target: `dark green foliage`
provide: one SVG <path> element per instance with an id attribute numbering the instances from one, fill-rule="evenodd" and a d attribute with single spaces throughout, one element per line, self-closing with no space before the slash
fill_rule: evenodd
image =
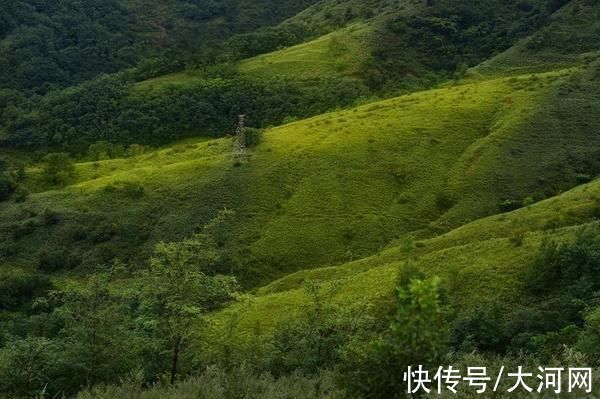
<path id="1" fill-rule="evenodd" d="M 98 161 L 108 159 L 118 158 L 123 157 L 126 153 L 124 147 L 121 145 L 115 144 L 105 141 L 98 141 L 89 146 L 87 152 L 87 158 L 91 161 Z"/>
<path id="2" fill-rule="evenodd" d="M 423 12 L 416 15 L 401 15 L 388 21 L 386 29 L 372 53 L 371 59 L 363 66 L 363 74 L 372 88 L 381 88 L 385 86 L 400 87 L 410 86 L 410 82 L 418 87 L 429 86 L 439 80 L 459 76 L 469 67 L 473 66 L 490 57 L 509 48 L 517 39 L 525 36 L 539 28 L 565 1 L 551 2 L 540 0 L 527 1 L 513 0 L 500 2 L 491 0 L 475 2 L 468 0 L 441 0 L 429 3 Z"/>
<path id="3" fill-rule="evenodd" d="M 0 311 L 12 311 L 17 309 L 24 304 L 27 303 L 36 297 L 41 296 L 52 287 L 52 283 L 48 277 L 40 274 L 33 274 L 22 271 L 6 271 L 0 273 Z"/>
<path id="4" fill-rule="evenodd" d="M 461 315 L 454 324 L 451 336 L 451 343 L 456 347 L 468 351 L 474 349 L 493 352 L 510 352 L 527 351 L 548 360 L 564 345 L 573 346 L 579 340 L 583 340 L 581 345 L 590 345 L 592 331 L 589 336 L 578 338 L 583 327 L 587 311 L 596 305 L 596 293 L 600 288 L 598 273 L 600 269 L 600 243 L 596 227 L 581 230 L 574 242 L 559 243 L 550 241 L 544 242 L 534 263 L 523 276 L 526 288 L 522 304 L 509 312 L 500 308 L 499 304 L 491 304 L 472 313 Z M 590 314 L 590 329 L 592 329 L 594 315 Z"/>
<path id="5" fill-rule="evenodd" d="M 518 200 L 507 199 L 501 202 L 500 202 L 498 206 L 501 212 L 509 212 L 520 208 L 523 207 L 523 202 L 520 200 Z"/>
<path id="6" fill-rule="evenodd" d="M 15 191 L 18 187 L 18 183 L 24 179 L 24 170 L 20 168 L 16 170 L 11 170 L 8 163 L 2 159 L 0 159 L 0 202 L 4 201 L 10 198 Z"/>
<path id="7" fill-rule="evenodd" d="M 283 20 L 315 1 L 277 1 L 277 7 L 257 1 L 228 0 L 223 2 L 198 3 L 192 0 L 140 0 L 133 2 L 121 0 L 85 0 L 73 3 L 42 0 L 27 1 L 15 0 L 0 9 L 0 40 L 2 44 L 0 55 L 0 87 L 43 92 L 91 79 L 102 73 L 113 73 L 133 66 L 141 59 L 147 57 L 167 66 L 154 72 L 168 72 L 182 68 L 184 59 L 194 58 L 185 54 L 195 52 L 206 55 L 210 46 L 236 33 L 248 31 Z"/>
<path id="8" fill-rule="evenodd" d="M 33 220 L 27 220 L 23 222 L 17 223 L 12 225 L 12 237 L 14 240 L 18 240 L 32 233 L 36 230 L 37 226 L 36 222 Z"/>
<path id="9" fill-rule="evenodd" d="M 373 320 L 364 313 L 369 306 L 365 303 L 358 303 L 354 308 L 344 309 L 331 303 L 336 290 L 336 284 L 326 287 L 314 282 L 307 282 L 304 289 L 311 299 L 311 304 L 304 312 L 303 316 L 295 321 L 282 323 L 278 328 L 273 338 L 266 363 L 268 370 L 276 375 L 285 375 L 300 370 L 306 373 L 315 374 L 322 369 L 332 369 L 341 361 L 344 349 L 351 341 L 365 335 L 367 331 L 373 327 Z"/>
<path id="10" fill-rule="evenodd" d="M 0 359 L 0 392 L 6 394 L 10 397 L 36 397 L 46 389 L 52 393 L 52 387 L 48 387 L 49 384 L 53 385 L 57 376 L 55 362 L 60 355 L 60 346 L 55 342 L 49 339 L 41 337 L 31 337 L 31 338 L 11 340 L 3 350 Z"/>
<path id="11" fill-rule="evenodd" d="M 11 182 L 4 178 L 0 178 L 0 201 L 2 201 L 6 200 L 10 197 L 14 190 L 14 187 Z"/>
<path id="12" fill-rule="evenodd" d="M 573 243 L 559 244 L 552 242 L 544 243 L 540 255 L 535 264 L 529 280 L 529 285 L 534 292 L 544 293 L 561 292 L 579 293 L 592 292 L 600 289 L 600 239 L 596 228 L 591 228 L 580 231 L 577 238 Z"/>
<path id="13" fill-rule="evenodd" d="M 207 312 L 216 310 L 232 300 L 232 295 L 237 289 L 237 283 L 233 277 L 213 276 L 205 274 L 202 270 L 209 270 L 218 257 L 213 240 L 208 236 L 200 234 L 179 243 L 161 243 L 157 244 L 143 283 L 144 299 L 143 297 L 144 315 L 147 324 L 151 325 L 156 347 L 155 355 L 159 361 L 156 372 L 169 372 L 171 385 L 175 382 L 180 372 L 181 359 L 189 345 L 189 340 L 195 329 L 195 322 L 199 321 Z"/>
<path id="14" fill-rule="evenodd" d="M 39 255 L 39 259 L 38 268 L 45 272 L 55 272 L 61 270 L 68 270 L 77 267 L 80 263 L 80 259 L 75 256 L 67 248 L 48 248 L 41 251 Z"/>
<path id="15" fill-rule="evenodd" d="M 88 159 L 93 160 L 123 156 L 121 145 L 109 143 L 132 144 L 163 144 L 179 138 L 200 134 L 216 136 L 234 132 L 237 115 L 241 113 L 247 114 L 249 123 L 258 127 L 279 124 L 289 117 L 304 117 L 317 114 L 341 105 L 348 105 L 367 91 L 357 80 L 338 78 L 324 79 L 316 84 L 304 84 L 290 79 L 254 80 L 239 76 L 226 78 L 210 78 L 180 86 L 171 86 L 161 90 L 137 90 L 121 76 L 106 76 L 65 91 L 52 94 L 42 99 L 33 112 L 16 114 L 14 120 L 7 121 L 10 135 L 6 143 L 13 146 L 28 147 L 59 147 L 75 153 L 86 154 Z"/>
<path id="16" fill-rule="evenodd" d="M 57 224 L 60 220 L 60 216 L 57 212 L 50 209 L 46 209 L 42 212 L 41 217 L 41 222 L 43 226 L 52 226 Z"/>
<path id="17" fill-rule="evenodd" d="M 246 131 L 246 143 L 245 143 L 248 148 L 251 148 L 257 146 L 260 142 L 260 140 L 262 135 L 262 131 L 261 129 L 251 128 L 247 128 Z"/>
<path id="18" fill-rule="evenodd" d="M 50 300 L 58 305 L 53 312 L 63 323 L 61 335 L 65 350 L 62 357 L 69 366 L 71 375 L 63 389 L 73 392 L 78 390 L 79 386 L 87 384 L 94 385 L 99 382 L 116 380 L 122 375 L 138 365 L 140 346 L 127 309 L 130 299 L 127 292 L 115 292 L 110 290 L 110 273 L 98 273 L 91 276 L 81 284 L 72 284 L 50 295 Z"/>
<path id="19" fill-rule="evenodd" d="M 20 185 L 19 185 L 15 191 L 13 197 L 15 202 L 20 203 L 25 202 L 27 199 L 29 195 L 29 191 L 24 187 Z"/>
<path id="20" fill-rule="evenodd" d="M 451 329 L 449 342 L 453 347 L 466 352 L 477 350 L 488 352 L 501 352 L 506 346 L 510 337 L 506 336 L 506 322 L 503 318 L 503 313 L 497 304 L 492 304 L 488 306 L 482 306 L 467 314 L 462 315 L 454 321 Z"/>
<path id="21" fill-rule="evenodd" d="M 44 159 L 42 176 L 45 181 L 50 184 L 55 185 L 59 184 L 64 185 L 74 176 L 75 170 L 73 160 L 65 153 L 49 153 Z"/>
<path id="22" fill-rule="evenodd" d="M 435 199 L 437 208 L 442 211 L 446 211 L 450 209 L 456 203 L 456 199 L 454 195 L 451 193 L 444 191 L 437 194 Z"/>
<path id="23" fill-rule="evenodd" d="M 579 184 L 585 184 L 590 182 L 591 180 L 592 182 L 592 177 L 588 174 L 582 173 L 580 173 L 576 175 L 576 183 Z"/>
<path id="24" fill-rule="evenodd" d="M 342 369 L 346 378 L 345 382 L 352 396 L 374 398 L 388 398 L 401 397 L 406 390 L 401 377 L 409 366 L 422 365 L 426 368 L 439 366 L 446 355 L 448 334 L 447 313 L 440 285 L 440 280 L 436 277 L 423 280 L 409 276 L 401 278 L 397 291 L 397 305 L 389 327 L 383 336 L 366 346 L 360 345 L 349 348 L 345 354 L 345 361 Z"/>

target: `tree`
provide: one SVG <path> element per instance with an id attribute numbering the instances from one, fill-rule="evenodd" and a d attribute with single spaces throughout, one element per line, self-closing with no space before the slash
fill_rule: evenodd
<path id="1" fill-rule="evenodd" d="M 0 349 L 0 393 L 6 393 L 11 397 L 35 397 L 46 392 L 48 385 L 53 383 L 54 376 L 54 365 L 59 353 L 59 347 L 54 341 L 40 337 L 31 337 L 23 339 L 14 339 L 9 341 L 5 348 Z"/>
<path id="2" fill-rule="evenodd" d="M 402 384 L 402 376 L 409 366 L 423 365 L 425 368 L 438 366 L 446 353 L 448 330 L 446 318 L 446 310 L 441 293 L 440 279 L 436 277 L 428 278 L 409 277 L 400 277 L 396 293 L 396 309 L 388 328 L 382 336 L 369 344 L 350 347 L 345 354 L 345 361 L 342 367 L 346 373 L 346 384 L 350 392 L 360 397 L 377 398 L 387 398 L 400 397 L 405 390 Z"/>
<path id="3" fill-rule="evenodd" d="M 62 290 L 52 293 L 51 299 L 62 304 L 54 310 L 64 324 L 62 333 L 65 338 L 66 348 L 64 355 L 73 369 L 73 374 L 81 376 L 82 380 L 78 381 L 74 377 L 69 381 L 74 390 L 84 383 L 92 386 L 100 382 L 113 382 L 135 366 L 135 352 L 137 348 L 135 337 L 129 323 L 127 303 L 122 296 L 123 292 L 113 292 L 110 288 L 110 275 L 104 272 L 94 274 L 82 282 L 72 282 L 66 285 Z"/>
<path id="4" fill-rule="evenodd" d="M 75 172 L 74 164 L 68 154 L 64 153 L 50 153 L 44 157 L 43 171 L 42 174 L 45 181 L 54 185 L 59 184 L 64 185 L 74 176 Z"/>
<path id="5" fill-rule="evenodd" d="M 214 243 L 208 235 L 200 234 L 180 243 L 160 243 L 156 245 L 145 280 L 145 303 L 149 320 L 154 329 L 161 347 L 167 348 L 170 353 L 170 382 L 174 383 L 178 373 L 181 354 L 185 351 L 195 327 L 205 313 L 214 310 L 228 302 L 237 288 L 237 282 L 233 277 L 213 276 L 204 273 L 218 260 L 218 254 L 214 247 Z"/>

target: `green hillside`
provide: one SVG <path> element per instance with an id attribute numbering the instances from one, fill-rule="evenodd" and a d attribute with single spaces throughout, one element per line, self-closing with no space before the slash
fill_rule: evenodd
<path id="1" fill-rule="evenodd" d="M 356 24 L 349 27 L 321 37 L 315 40 L 272 53 L 255 57 L 241 62 L 239 67 L 242 73 L 258 76 L 272 76 L 277 75 L 301 78 L 316 78 L 328 75 L 352 75 L 358 72 L 358 68 L 367 56 L 370 26 L 362 24 Z"/>
<path id="2" fill-rule="evenodd" d="M 589 7 L 590 3 L 582 2 L 571 2 L 551 17 L 550 24 L 541 30 L 521 41 L 509 50 L 494 57 L 473 68 L 472 73 L 475 77 L 482 73 L 488 76 L 503 76 L 531 71 L 551 70 L 575 63 L 597 59 L 598 55 L 596 46 L 594 46 L 598 33 L 598 7 Z"/>
<path id="3" fill-rule="evenodd" d="M 275 76 L 296 79 L 316 79 L 331 76 L 352 76 L 357 74 L 361 64 L 366 58 L 372 29 L 371 25 L 358 23 L 348 27 L 320 37 L 314 40 L 277 51 L 243 60 L 236 67 L 242 75 L 257 78 L 271 78 Z M 181 87 L 195 83 L 202 82 L 205 78 L 200 72 L 190 71 L 170 74 L 136 83 L 136 90 L 158 90 L 170 87 Z"/>
<path id="4" fill-rule="evenodd" d="M 1 230 L 12 259 L 35 267 L 44 251 L 23 251 L 43 237 L 48 248 L 86 267 L 116 257 L 128 261 L 143 258 L 157 241 L 183 239 L 227 208 L 235 213 L 228 226 L 235 238 L 224 244 L 240 277 L 252 285 L 303 268 L 332 264 L 371 255 L 383 246 L 410 233 L 426 238 L 480 217 L 500 212 L 502 202 L 539 201 L 576 185 L 580 175 L 595 176 L 598 172 L 597 104 L 591 100 L 597 96 L 597 65 L 585 68 L 573 68 L 545 74 L 498 79 L 422 92 L 312 118 L 266 131 L 247 164 L 236 167 L 231 160 L 231 139 L 192 141 L 132 158 L 76 164 L 75 180 L 66 188 L 33 193 L 24 204 L 2 204 L 1 219 L 12 221 Z M 39 213 L 46 208 L 59 214 L 60 223 L 48 226 L 39 223 Z M 36 191 L 43 187 L 31 171 L 30 190 Z M 78 240 L 72 238 L 81 230 L 92 232 Z M 587 107 L 584 115 L 577 112 L 582 106 Z M 435 108 L 427 119 L 422 115 Z M 564 99 L 562 93 L 574 93 Z"/>
<path id="5" fill-rule="evenodd" d="M 260 289 L 252 302 L 237 305 L 215 316 L 215 322 L 207 333 L 217 337 L 222 335 L 232 314 L 238 314 L 235 336 L 235 350 L 242 358 L 248 355 L 243 348 L 251 348 L 250 340 L 256 339 L 251 333 L 259 324 L 265 340 L 269 340 L 274 328 L 298 318 L 305 307 L 310 306 L 311 298 L 303 288 L 305 281 L 317 282 L 325 287 L 333 283 L 336 287 L 333 302 L 346 307 L 363 303 L 386 303 L 391 300 L 399 271 L 408 263 L 425 271 L 429 275 L 439 275 L 446 282 L 451 304 L 462 314 L 466 314 L 483 305 L 494 303 L 502 304 L 500 310 L 507 313 L 530 299 L 524 291 L 525 278 L 543 240 L 569 241 L 573 239 L 576 232 L 586 227 L 599 230 L 598 218 L 600 207 L 600 183 L 597 181 L 572 190 L 559 196 L 510 213 L 481 219 L 434 238 L 417 241 L 415 249 L 408 256 L 402 245 L 392 246 L 374 256 L 333 267 L 303 271 L 289 275 Z M 523 243 L 515 245 L 513 237 L 517 234 L 523 234 Z M 555 223 L 549 223 L 557 214 L 561 219 Z"/>
<path id="6" fill-rule="evenodd" d="M 0 398 L 60 397 L 99 398 L 159 397 L 288 398 L 401 398 L 405 389 L 399 377 L 408 365 L 504 366 L 600 366 L 600 47 L 600 5 L 591 0 L 381 1 L 332 0 L 289 2 L 230 0 L 224 2 L 115 0 L 111 13 L 95 19 L 81 9 L 85 2 L 71 5 L 20 1 L 0 11 L 0 21 L 30 19 L 28 25 L 0 27 L 0 71 L 15 65 L 0 93 L 0 353 Z M 99 43 L 122 43 L 106 68 L 91 63 Z M 235 156 L 237 115 L 246 114 L 246 150 Z M 79 37 L 87 32 L 92 41 L 67 43 L 69 18 Z M 27 56 L 37 45 L 50 47 L 25 68 Z M 44 67 L 51 68 L 28 86 L 22 80 Z M 63 57 L 85 53 L 79 66 Z"/>

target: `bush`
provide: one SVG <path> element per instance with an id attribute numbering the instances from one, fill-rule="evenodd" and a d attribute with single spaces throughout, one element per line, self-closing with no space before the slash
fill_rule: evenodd
<path id="1" fill-rule="evenodd" d="M 262 129 L 258 129 L 249 127 L 250 128 L 246 128 L 246 135 L 245 139 L 246 143 L 245 143 L 248 148 L 251 148 L 257 146 L 260 142 L 263 133 Z"/>
<path id="2" fill-rule="evenodd" d="M 446 211 L 453 207 L 456 202 L 456 199 L 453 194 L 443 191 L 445 192 L 439 192 L 436 196 L 435 202 L 438 209 L 442 211 Z"/>
<path id="3" fill-rule="evenodd" d="M 448 327 L 446 319 L 446 311 L 440 286 L 440 280 L 436 277 L 425 280 L 408 276 L 400 279 L 396 297 L 397 303 L 396 312 L 385 335 L 368 345 L 361 344 L 349 346 L 345 352 L 342 368 L 345 383 L 351 397 L 371 397 L 392 398 L 401 396 L 404 391 L 402 376 L 408 366 L 422 365 L 426 368 L 439 366 L 447 352 L 447 339 Z"/>
<path id="4" fill-rule="evenodd" d="M 14 195 L 14 201 L 17 203 L 21 203 L 25 202 L 28 198 L 29 196 L 29 192 L 26 188 L 21 185 L 18 185 L 16 189 Z"/>
<path id="5" fill-rule="evenodd" d="M 14 240 L 19 240 L 24 237 L 34 232 L 37 226 L 33 220 L 28 220 L 22 223 L 12 225 L 12 236 Z"/>
<path id="6" fill-rule="evenodd" d="M 73 162 L 67 153 L 50 153 L 43 158 L 43 170 L 42 174 L 43 178 L 47 183 L 55 185 L 58 184 L 64 185 L 74 176 L 75 170 Z"/>
<path id="7" fill-rule="evenodd" d="M 20 271 L 7 271 L 0 273 L 0 310 L 9 311 L 16 310 L 18 307 L 34 298 L 42 295 L 52 287 L 52 283 L 48 277 L 38 274 L 32 274 Z"/>
<path id="8" fill-rule="evenodd" d="M 523 243 L 525 239 L 525 232 L 522 228 L 517 230 L 513 231 L 509 238 L 510 243 L 515 247 L 520 247 Z"/>
<path id="9" fill-rule="evenodd" d="M 122 157 L 125 155 L 125 151 L 122 145 L 118 144 L 114 144 L 106 141 L 98 141 L 88 147 L 87 156 L 88 160 L 93 161 L 97 161 L 116 158 Z"/>
<path id="10" fill-rule="evenodd" d="M 79 266 L 80 260 L 70 254 L 68 250 L 63 248 L 59 248 L 57 249 L 44 249 L 39 253 L 38 269 L 47 272 L 54 272 L 60 270 L 69 270 Z"/>
<path id="11" fill-rule="evenodd" d="M 576 184 L 580 185 L 588 183 L 591 181 L 592 181 L 592 177 L 588 174 L 584 174 L 580 173 L 576 175 Z"/>
<path id="12" fill-rule="evenodd" d="M 40 393 L 45 391 L 48 385 L 52 385 L 54 378 L 54 368 L 56 360 L 59 356 L 60 351 L 56 343 L 46 338 L 31 337 L 31 338 L 11 340 L 1 354 L 0 359 L 0 393 L 8 394 L 8 397 L 39 397 Z"/>
<path id="13" fill-rule="evenodd" d="M 535 203 L 535 201 L 533 197 L 529 196 L 525 198 L 524 198 L 522 202 L 522 205 L 525 207 L 529 206 Z"/>
<path id="14" fill-rule="evenodd" d="M 55 225 L 59 222 L 60 218 L 58 213 L 55 211 L 48 209 L 46 209 L 42 212 L 41 217 L 41 221 L 43 226 L 50 226 Z"/>
<path id="15" fill-rule="evenodd" d="M 10 197 L 14 191 L 14 185 L 8 180 L 2 176 L 0 174 L 0 201 L 4 201 L 10 198 Z"/>
<path id="16" fill-rule="evenodd" d="M 499 203 L 499 208 L 501 212 L 509 212 L 523 207 L 523 202 L 519 200 L 515 200 L 507 199 Z"/>
<path id="17" fill-rule="evenodd" d="M 205 398 L 218 399 L 241 398 L 277 398 L 334 399 L 344 397 L 343 393 L 336 385 L 337 375 L 332 372 L 323 371 L 316 375 L 305 375 L 299 372 L 279 378 L 275 378 L 268 373 L 260 374 L 247 367 L 242 367 L 226 370 L 215 367 L 208 367 L 198 374 L 174 385 L 158 384 L 145 388 L 145 383 L 143 375 L 134 373 L 127 378 L 118 386 L 101 386 L 86 389 L 77 395 L 77 399 L 110 399 L 133 398 L 148 399 Z"/>

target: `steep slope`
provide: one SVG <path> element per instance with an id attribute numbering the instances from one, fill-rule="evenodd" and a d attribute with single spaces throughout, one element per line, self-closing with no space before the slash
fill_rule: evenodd
<path id="1" fill-rule="evenodd" d="M 488 76 L 504 76 L 512 74 L 520 74 L 530 71 L 550 70 L 581 62 L 589 62 L 599 57 L 597 44 L 600 39 L 600 8 L 597 2 L 584 0 L 575 0 L 569 2 L 563 7 L 551 16 L 547 24 L 530 36 L 522 40 L 507 51 L 497 55 L 472 69 L 471 74 L 476 77 L 480 74 L 484 74 Z"/>
<path id="2" fill-rule="evenodd" d="M 94 77 L 101 73 L 113 73 L 133 66 L 145 57 L 154 56 L 163 57 L 163 65 L 173 63 L 173 57 L 178 51 L 189 52 L 199 51 L 237 33 L 252 31 L 261 27 L 277 24 L 313 4 L 317 0 L 287 1 L 270 2 L 249 0 L 231 0 L 204 3 L 182 0 L 125 0 L 62 2 L 39 0 L 26 1 L 21 0 L 9 2 L 0 11 L 0 82 L 3 87 L 24 91 L 33 90 L 44 92 L 60 87 L 66 87 Z"/>
<path id="3" fill-rule="evenodd" d="M 6 262 L 51 268 L 90 266 L 117 258 L 133 262 L 142 262 L 156 240 L 178 240 L 192 234 L 225 209 L 234 212 L 223 227 L 232 237 L 222 243 L 228 270 L 233 270 L 249 286 L 304 268 L 326 265 L 368 256 L 389 243 L 410 234 L 426 238 L 497 211 L 504 200 L 541 199 L 573 186 L 584 176 L 597 175 L 598 132 L 597 65 L 583 69 L 577 68 L 551 73 L 485 81 L 412 94 L 297 122 L 266 131 L 247 164 L 233 166 L 230 139 L 194 141 L 132 158 L 77 164 L 77 181 L 63 189 L 53 189 L 34 194 L 24 203 L 4 203 L 0 206 L 1 234 Z M 58 223 L 47 225 L 42 221 L 44 208 L 58 213 Z M 41 187 L 32 169 L 31 190 Z M 554 124 L 548 115 L 561 116 L 561 123 Z"/>
<path id="4" fill-rule="evenodd" d="M 278 76 L 293 77 L 302 79 L 323 77 L 329 75 L 356 75 L 362 63 L 366 59 L 369 49 L 369 40 L 372 35 L 373 26 L 361 23 L 357 23 L 309 42 L 271 53 L 242 61 L 239 66 L 241 72 L 248 75 L 268 77 Z"/>
<path id="5" fill-rule="evenodd" d="M 234 327 L 234 332 L 229 334 L 232 352 L 243 358 L 259 345 L 255 340 L 268 342 L 274 329 L 303 316 L 303 310 L 311 305 L 311 296 L 303 287 L 309 281 L 322 287 L 323 292 L 333 291 L 331 302 L 347 308 L 362 306 L 365 312 L 385 312 L 391 299 L 398 272 L 408 266 L 422 270 L 428 275 L 439 275 L 443 280 L 449 300 L 460 316 L 490 304 L 497 304 L 496 311 L 509 312 L 518 304 L 526 303 L 529 297 L 524 288 L 532 262 L 543 242 L 548 240 L 563 241 L 570 240 L 583 229 L 600 230 L 600 180 L 577 188 L 553 198 L 514 212 L 481 219 L 437 237 L 416 242 L 415 250 L 407 254 L 404 244 L 391 247 L 374 256 L 334 267 L 302 271 L 288 276 L 260 289 L 252 300 L 240 303 L 215 315 L 212 324 L 204 331 L 205 337 L 217 342 L 225 334 L 224 329 Z M 513 238 L 518 235 L 523 241 L 519 243 Z M 218 346 L 207 350 L 219 352 Z"/>

